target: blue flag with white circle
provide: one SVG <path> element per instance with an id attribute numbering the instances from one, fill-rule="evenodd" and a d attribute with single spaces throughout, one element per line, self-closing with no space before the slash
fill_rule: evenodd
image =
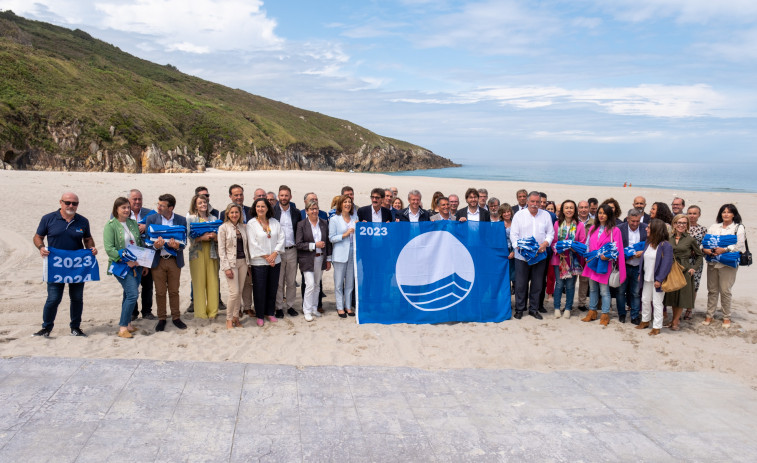
<path id="1" fill-rule="evenodd" d="M 48 247 L 49 255 L 43 259 L 43 281 L 51 283 L 79 283 L 91 281 L 99 281 L 99 268 L 97 260 L 90 250 L 86 249 L 78 250 L 64 250 Z"/>
<path id="2" fill-rule="evenodd" d="M 498 322 L 511 318 L 511 307 L 508 250 L 504 223 L 435 221 L 436 222 L 358 223 L 356 227 L 356 264 L 358 323 L 384 323 Z"/>

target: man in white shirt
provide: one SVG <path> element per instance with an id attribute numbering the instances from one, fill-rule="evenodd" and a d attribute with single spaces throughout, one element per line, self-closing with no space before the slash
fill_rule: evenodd
<path id="1" fill-rule="evenodd" d="M 468 207 L 458 211 L 455 216 L 457 220 L 462 222 L 467 221 L 475 221 L 490 222 L 490 217 L 489 212 L 479 206 L 479 194 L 476 188 L 469 188 L 466 192 L 465 196 Z"/>
<path id="2" fill-rule="evenodd" d="M 276 299 L 276 319 L 284 318 L 285 305 L 289 307 L 285 311 L 290 316 L 297 316 L 298 312 L 294 308 L 296 291 L 297 250 L 295 246 L 295 231 L 298 223 L 301 219 L 301 213 L 291 204 L 292 190 L 286 185 L 280 185 L 278 195 L 278 201 L 273 208 L 273 215 L 279 222 L 285 238 L 285 250 L 280 254 L 281 262 L 279 281 Z"/>
<path id="3" fill-rule="evenodd" d="M 551 244 L 554 238 L 554 230 L 552 221 L 548 212 L 540 209 L 540 192 L 532 191 L 528 196 L 528 209 L 515 215 L 512 220 L 510 238 L 515 255 L 515 296 L 516 304 L 514 317 L 518 319 L 522 318 L 523 312 L 527 310 L 530 315 L 538 319 L 543 319 L 538 310 L 540 293 L 543 287 L 545 271 L 549 267 L 546 259 L 530 266 L 520 253 L 517 245 L 518 239 L 534 237 L 539 245 L 539 252 L 545 251 Z M 526 305 L 527 299 L 529 304 L 527 309 Z"/>
<path id="4" fill-rule="evenodd" d="M 429 213 L 420 207 L 422 196 L 418 190 L 412 189 L 408 194 L 408 207 L 399 212 L 397 216 L 398 221 L 412 222 L 429 221 Z"/>

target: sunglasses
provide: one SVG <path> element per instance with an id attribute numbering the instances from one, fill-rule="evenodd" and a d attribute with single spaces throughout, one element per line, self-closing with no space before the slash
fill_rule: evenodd
<path id="1" fill-rule="evenodd" d="M 67 206 L 73 206 L 77 207 L 79 204 L 79 202 L 77 201 L 67 201 L 61 200 L 61 202 Z"/>

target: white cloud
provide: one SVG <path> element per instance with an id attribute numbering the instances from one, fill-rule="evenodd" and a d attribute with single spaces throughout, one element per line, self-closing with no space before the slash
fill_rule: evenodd
<path id="1" fill-rule="evenodd" d="M 521 3 L 511 0 L 499 0 L 465 4 L 461 10 L 449 13 L 445 13 L 430 19 L 426 22 L 418 25 L 420 33 L 414 37 L 415 44 L 423 48 L 445 47 L 470 49 L 483 54 L 516 54 L 533 52 L 535 46 L 543 44 L 547 38 L 558 32 L 560 26 L 557 19 L 541 11 L 524 7 Z"/>
<path id="2" fill-rule="evenodd" d="M 606 134 L 598 133 L 593 131 L 579 130 L 545 131 L 541 130 L 532 132 L 528 137 L 535 139 L 547 139 L 555 141 L 573 141 L 603 143 L 622 143 L 646 141 L 659 139 L 670 136 L 662 131 L 635 131 L 619 134 Z"/>
<path id="3" fill-rule="evenodd" d="M 394 99 L 395 102 L 435 104 L 471 104 L 492 101 L 504 106 L 510 106 L 520 109 L 544 108 L 552 106 L 558 109 L 580 106 L 597 106 L 607 113 L 625 116 L 646 116 L 666 118 L 711 117 L 726 117 L 745 116 L 746 113 L 734 114 L 740 109 L 732 104 L 732 99 L 715 91 L 709 85 L 700 84 L 696 85 L 643 85 L 632 87 L 598 88 L 590 89 L 567 89 L 559 87 L 507 87 L 485 88 L 448 96 L 438 95 L 428 98 L 408 98 Z"/>
<path id="4" fill-rule="evenodd" d="M 614 13 L 617 19 L 633 22 L 638 22 L 670 17 L 682 22 L 703 24 L 721 20 L 736 21 L 741 23 L 753 21 L 757 18 L 757 3 L 753 0 L 721 0 L 717 1 L 707 0 L 615 0 L 611 2 L 603 0 L 594 1 L 600 9 Z"/>

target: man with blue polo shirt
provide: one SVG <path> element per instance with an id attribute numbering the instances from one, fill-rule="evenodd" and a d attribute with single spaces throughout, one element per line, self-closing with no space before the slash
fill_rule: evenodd
<path id="1" fill-rule="evenodd" d="M 91 235 L 89 223 L 87 219 L 76 213 L 79 203 L 79 199 L 77 195 L 71 192 L 65 192 L 60 199 L 60 209 L 43 216 L 33 239 L 34 244 L 39 250 L 40 256 L 44 258 L 50 254 L 44 243 L 44 238 L 47 237 L 48 246 L 53 248 L 71 251 L 85 249 L 89 249 L 95 257 L 97 253 L 94 241 Z M 49 337 L 54 325 L 58 307 L 62 299 L 66 283 L 53 283 L 47 282 L 47 289 L 48 296 L 43 311 L 43 320 L 42 329 L 33 336 Z M 86 337 L 80 327 L 83 305 L 83 298 L 84 282 L 80 283 L 68 283 L 70 302 L 70 323 L 71 335 Z"/>

